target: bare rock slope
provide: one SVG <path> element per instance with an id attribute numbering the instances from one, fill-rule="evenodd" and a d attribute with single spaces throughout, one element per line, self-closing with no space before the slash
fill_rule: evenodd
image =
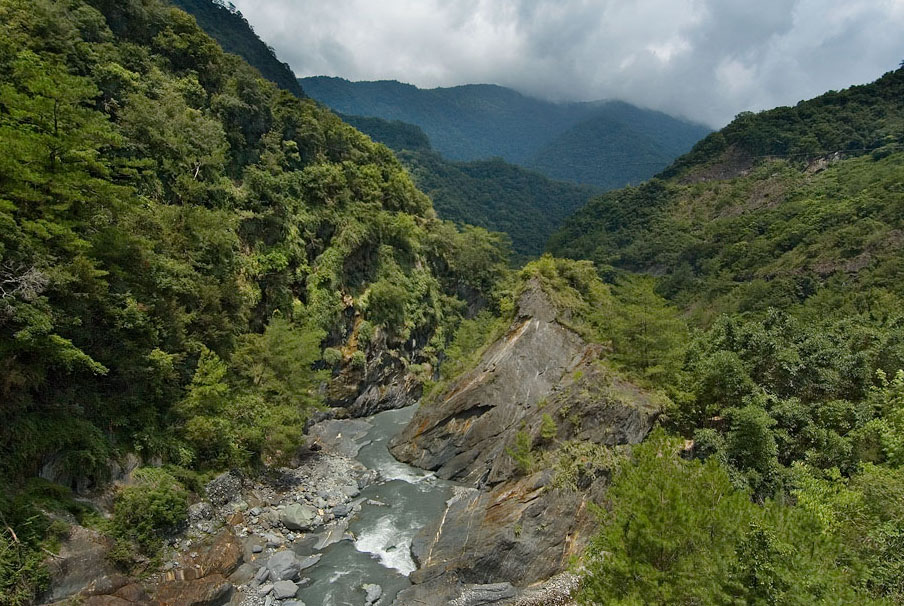
<path id="1" fill-rule="evenodd" d="M 609 471 L 588 458 L 588 448 L 637 443 L 647 435 L 659 412 L 655 397 L 621 378 L 604 363 L 602 346 L 588 343 L 557 320 L 559 312 L 536 281 L 529 283 L 520 299 L 515 319 L 506 334 L 486 350 L 476 367 L 462 376 L 435 402 L 422 405 L 405 430 L 393 439 L 390 449 L 397 458 L 465 484 L 448 503 L 444 517 L 421 532 L 411 548 L 419 568 L 411 577 L 416 585 L 400 595 L 397 604 L 416 603 L 427 595 L 450 600 L 462 598 L 464 590 L 498 596 L 479 603 L 515 603 L 520 592 L 507 592 L 504 583 L 520 589 L 563 572 L 572 556 L 582 553 L 597 524 L 587 504 L 603 499 Z M 519 433 L 529 439 L 534 464 L 524 470 L 511 454 Z"/>

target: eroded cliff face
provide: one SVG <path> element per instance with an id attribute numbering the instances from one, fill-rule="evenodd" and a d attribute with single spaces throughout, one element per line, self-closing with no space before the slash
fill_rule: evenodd
<path id="1" fill-rule="evenodd" d="M 615 446 L 640 442 L 651 429 L 660 409 L 655 397 L 625 380 L 606 366 L 602 346 L 588 343 L 557 320 L 557 310 L 538 284 L 531 282 L 519 300 L 518 312 L 507 334 L 489 348 L 473 370 L 461 376 L 437 401 L 422 405 L 407 428 L 392 440 L 390 450 L 400 459 L 466 485 L 449 501 L 444 517 L 422 531 L 411 549 L 420 568 L 410 577 L 417 585 L 400 596 L 399 604 L 414 603 L 426 594 L 452 600 L 467 586 L 507 582 L 519 588 L 551 577 L 565 569 L 570 559 L 583 551 L 598 522 L 587 505 L 603 500 L 609 469 L 589 460 L 582 446 Z M 528 471 L 510 455 L 519 432 L 530 441 L 534 465 Z M 511 596 L 484 603 L 509 603 Z"/>

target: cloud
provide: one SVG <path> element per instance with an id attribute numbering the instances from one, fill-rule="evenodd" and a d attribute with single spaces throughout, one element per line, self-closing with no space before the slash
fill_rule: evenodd
<path id="1" fill-rule="evenodd" d="M 300 76 L 331 75 L 356 80 L 394 79 L 426 87 L 488 82 L 508 86 L 537 97 L 560 100 L 620 99 L 721 127 L 738 112 L 791 104 L 829 90 L 870 81 L 904 60 L 904 0 L 632 0 L 304 0 L 233 0 L 256 30 Z"/>

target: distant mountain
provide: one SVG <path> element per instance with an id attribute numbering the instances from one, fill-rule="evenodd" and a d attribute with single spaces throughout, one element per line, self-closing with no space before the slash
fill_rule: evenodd
<path id="1" fill-rule="evenodd" d="M 572 216 L 548 242 L 548 250 L 555 255 L 593 260 L 599 266 L 660 275 L 662 291 L 686 307 L 713 318 L 720 311 L 746 312 L 815 301 L 823 306 L 814 315 L 837 311 L 853 300 L 882 291 L 904 298 L 904 285 L 899 278 L 904 262 L 901 252 L 904 229 L 904 67 L 866 85 L 831 92 L 793 106 L 739 115 L 731 124 L 705 138 L 656 178 L 638 186 L 605 193 Z M 888 299 L 879 308 L 901 309 L 895 299 Z"/>
<path id="2" fill-rule="evenodd" d="M 584 205 L 599 190 L 591 186 L 552 180 L 541 174 L 504 161 L 498 158 L 468 162 L 449 161 L 431 149 L 429 138 L 418 126 L 398 121 L 388 121 L 379 118 L 341 115 L 344 120 L 393 150 L 411 174 L 419 188 L 430 196 L 440 217 L 462 224 L 471 224 L 508 234 L 512 240 L 513 261 L 517 263 L 541 253 L 549 236 L 573 213 Z"/>
<path id="3" fill-rule="evenodd" d="M 234 5 L 217 0 L 172 0 L 173 4 L 194 16 L 200 27 L 210 36 L 216 40 L 225 51 L 242 57 L 266 78 L 299 97 L 305 97 L 304 93 L 289 65 L 280 61 L 276 56 L 274 50 L 266 44 L 256 35 L 251 26 Z"/>
<path id="4" fill-rule="evenodd" d="M 675 157 L 690 150 L 694 143 L 710 132 L 708 128 L 653 111 L 641 109 L 619 101 L 557 104 L 529 97 L 507 88 L 493 85 L 470 85 L 448 88 L 422 89 L 395 81 L 357 82 L 328 77 L 311 77 L 299 80 L 309 95 L 341 113 L 377 117 L 416 124 L 425 131 L 436 151 L 451 159 L 469 161 L 498 157 L 539 171 L 551 177 L 612 188 L 642 181 L 668 166 Z"/>

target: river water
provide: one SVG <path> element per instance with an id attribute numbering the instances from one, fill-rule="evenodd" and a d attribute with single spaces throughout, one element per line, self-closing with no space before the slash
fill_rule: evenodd
<path id="1" fill-rule="evenodd" d="M 390 606 L 398 592 L 411 585 L 407 575 L 416 569 L 410 554 L 411 540 L 420 529 L 443 514 L 446 502 L 452 493 L 452 483 L 437 479 L 433 474 L 398 462 L 387 450 L 388 441 L 406 425 L 414 413 L 416 405 L 404 409 L 387 411 L 368 418 L 371 428 L 359 442 L 364 444 L 355 458 L 364 465 L 380 472 L 380 480 L 362 491 L 358 498 L 365 499 L 359 512 L 351 516 L 348 529 L 355 539 L 335 543 L 322 551 L 323 556 L 317 565 L 303 572 L 312 582 L 300 591 L 299 596 L 308 606 L 362 606 L 365 602 L 364 584 L 376 584 L 382 588 L 383 595 L 377 605 Z"/>

